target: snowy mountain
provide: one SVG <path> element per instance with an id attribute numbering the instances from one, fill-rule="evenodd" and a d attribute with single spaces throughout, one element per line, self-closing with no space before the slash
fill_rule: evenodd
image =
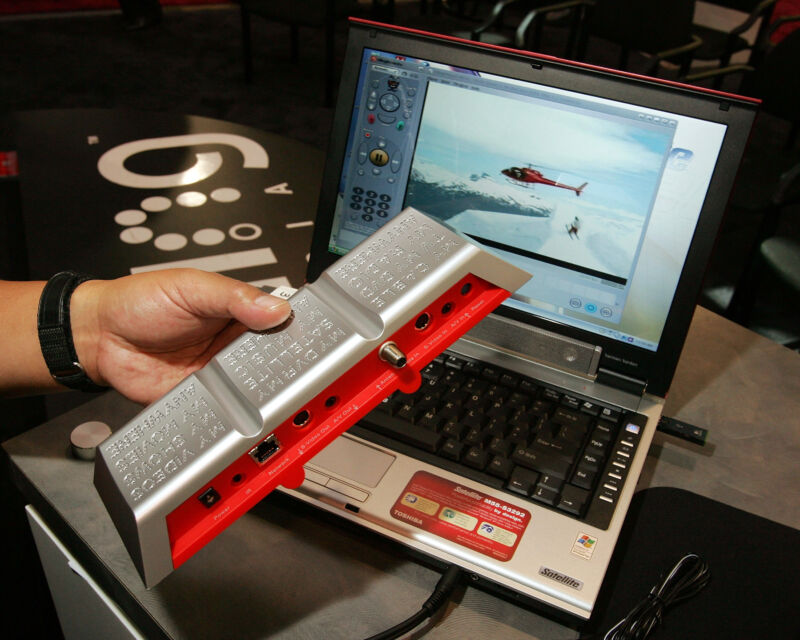
<path id="1" fill-rule="evenodd" d="M 416 162 L 410 176 L 406 203 L 439 219 L 445 220 L 464 211 L 471 210 L 490 211 L 538 218 L 549 217 L 553 210 L 553 203 L 537 195 L 533 190 L 510 184 L 500 174 L 497 179 L 488 173 L 474 173 L 468 178 L 464 178 L 431 163 Z"/>

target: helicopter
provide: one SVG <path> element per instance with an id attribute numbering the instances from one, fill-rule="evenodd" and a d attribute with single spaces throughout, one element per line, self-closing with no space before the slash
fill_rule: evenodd
<path id="1" fill-rule="evenodd" d="M 584 189 L 589 184 L 586 182 L 577 187 L 563 184 L 547 178 L 539 170 L 529 167 L 512 167 L 502 170 L 501 173 L 507 177 L 511 183 L 526 187 L 530 187 L 534 184 L 542 184 L 570 190 L 575 192 L 576 196 L 580 196 Z"/>

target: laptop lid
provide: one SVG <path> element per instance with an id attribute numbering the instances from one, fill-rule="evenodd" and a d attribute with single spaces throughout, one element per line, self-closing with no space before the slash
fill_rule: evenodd
<path id="1" fill-rule="evenodd" d="M 756 100 L 473 42 L 352 19 L 307 273 L 310 280 L 405 207 L 410 205 L 451 226 L 535 275 L 486 321 L 478 339 L 488 343 L 502 335 L 496 347 L 541 360 L 535 335 L 564 336 L 588 354 L 579 374 L 610 385 L 664 397 L 668 388 L 689 326 L 706 265 L 758 104 Z M 569 369 L 574 350 L 559 350 L 551 364 Z"/>

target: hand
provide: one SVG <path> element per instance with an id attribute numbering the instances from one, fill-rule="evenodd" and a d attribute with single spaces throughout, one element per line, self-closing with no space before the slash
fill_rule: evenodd
<path id="1" fill-rule="evenodd" d="M 289 316 L 291 310 L 287 301 L 265 294 L 258 288 L 217 274 L 185 269 L 138 274 L 108 281 L 90 280 L 80 285 L 73 294 L 71 308 L 73 336 L 79 360 L 92 380 L 99 384 L 111 386 L 135 402 L 150 403 L 160 397 L 186 376 L 205 365 L 221 348 L 248 329 L 262 330 L 278 325 Z"/>

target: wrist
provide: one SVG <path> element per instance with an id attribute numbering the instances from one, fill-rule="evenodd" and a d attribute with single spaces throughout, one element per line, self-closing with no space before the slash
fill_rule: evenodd
<path id="1" fill-rule="evenodd" d="M 102 292 L 106 285 L 106 281 L 96 280 L 88 280 L 78 285 L 73 293 L 70 308 L 70 312 L 73 343 L 78 360 L 91 381 L 100 386 L 108 386 L 100 371 L 98 363 L 99 346 L 102 334 L 99 310 Z"/>
<path id="2" fill-rule="evenodd" d="M 92 344 L 90 333 L 92 322 L 91 301 L 94 297 L 78 294 L 77 301 L 73 300 L 73 295 L 78 287 L 91 277 L 66 270 L 55 275 L 46 284 L 39 300 L 37 325 L 41 351 L 48 369 L 54 380 L 65 387 L 85 391 L 98 391 L 104 389 L 91 378 L 76 352 L 74 336 L 78 336 L 82 354 L 96 375 L 96 347 L 88 352 L 86 346 Z M 72 308 L 75 301 L 77 309 Z M 73 327 L 73 315 L 76 321 Z"/>

